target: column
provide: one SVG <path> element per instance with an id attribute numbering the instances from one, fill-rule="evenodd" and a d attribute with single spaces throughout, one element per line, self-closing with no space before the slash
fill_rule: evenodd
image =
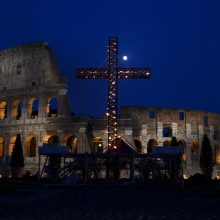
<path id="1" fill-rule="evenodd" d="M 6 100 L 7 104 L 7 118 L 5 119 L 10 120 L 12 119 L 11 115 L 12 117 L 12 106 L 13 100 L 14 99 L 10 98 Z"/>
<path id="2" fill-rule="evenodd" d="M 5 138 L 4 141 L 4 145 L 3 160 L 3 164 L 4 176 L 7 177 L 10 175 L 10 166 L 8 158 L 10 157 L 8 157 L 9 143 L 10 140 L 8 134 L 7 134 L 3 137 Z"/>
<path id="3" fill-rule="evenodd" d="M 124 137 L 125 140 L 129 142 L 128 143 L 135 147 L 135 145 L 133 135 L 133 131 L 131 127 L 127 127 L 126 129 L 125 127 L 124 133 L 125 134 L 121 136 Z"/>
<path id="4" fill-rule="evenodd" d="M 148 134 L 147 129 L 147 124 L 142 124 L 141 131 L 140 139 L 143 149 L 143 153 L 147 153 L 147 142 L 149 136 L 150 138 L 150 136 L 146 134 Z"/>
<path id="5" fill-rule="evenodd" d="M 22 104 L 21 111 L 21 119 L 25 119 L 29 118 L 28 112 L 29 114 L 28 110 L 29 108 L 28 97 L 23 96 L 21 100 L 21 106 Z"/>
<path id="6" fill-rule="evenodd" d="M 4 137 L 4 141 L 3 156 L 3 163 L 5 166 L 6 160 L 7 162 L 8 151 L 9 139 L 8 135 L 2 136 Z"/>
<path id="7" fill-rule="evenodd" d="M 59 139 L 59 145 L 61 145 L 62 147 L 63 143 L 63 134 L 62 130 L 57 130 L 57 132 Z"/>
<path id="8" fill-rule="evenodd" d="M 191 169 L 192 171 L 192 166 L 191 151 L 192 131 L 191 124 L 187 123 L 186 126 L 186 134 L 187 150 L 187 162 L 186 160 L 187 164 L 186 163 L 187 167 L 187 172 L 188 174 Z"/>
<path id="9" fill-rule="evenodd" d="M 178 137 L 177 136 L 178 132 L 178 128 L 177 123 L 172 123 L 172 136 Z"/>
<path id="10" fill-rule="evenodd" d="M 88 138 L 86 134 L 87 129 L 84 127 L 80 127 L 78 133 L 78 153 L 83 153 L 87 152 L 90 153 L 91 151 L 90 146 L 88 140 Z"/>
<path id="11" fill-rule="evenodd" d="M 66 98 L 67 90 L 65 89 L 60 89 L 58 93 L 58 117 L 65 117 L 65 114 L 64 109 L 65 111 L 64 107 L 65 109 L 64 103 Z"/>
<path id="12" fill-rule="evenodd" d="M 163 145 L 163 123 L 161 122 L 157 122 L 157 139 L 159 146 L 160 144 Z"/>
<path id="13" fill-rule="evenodd" d="M 45 97 L 41 95 L 39 98 L 38 114 L 38 117 L 41 118 L 45 118 L 47 116 L 46 113 L 46 105 L 48 104 L 47 101 L 47 97 Z"/>

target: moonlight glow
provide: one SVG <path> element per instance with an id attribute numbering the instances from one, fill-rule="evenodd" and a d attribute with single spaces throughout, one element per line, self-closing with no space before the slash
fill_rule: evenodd
<path id="1" fill-rule="evenodd" d="M 123 56 L 123 60 L 127 61 L 126 60 L 129 58 L 127 56 Z"/>

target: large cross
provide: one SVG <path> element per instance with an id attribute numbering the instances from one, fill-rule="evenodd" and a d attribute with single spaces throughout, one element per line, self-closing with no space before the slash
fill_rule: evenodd
<path id="1" fill-rule="evenodd" d="M 117 113 L 118 89 L 118 79 L 148 79 L 150 76 L 150 68 L 118 68 L 118 37 L 109 37 L 108 56 L 108 68 L 77 68 L 76 73 L 77 78 L 84 79 L 108 79 L 108 106 L 107 110 L 108 126 L 108 150 L 112 149 L 110 148 L 116 149 L 117 139 L 118 138 L 117 131 L 118 120 Z"/>

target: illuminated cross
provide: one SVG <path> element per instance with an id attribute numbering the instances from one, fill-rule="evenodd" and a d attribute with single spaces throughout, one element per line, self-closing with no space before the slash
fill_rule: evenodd
<path id="1" fill-rule="evenodd" d="M 117 100 L 118 94 L 118 79 L 148 79 L 150 76 L 150 68 L 118 68 L 118 37 L 109 37 L 108 56 L 108 68 L 77 68 L 76 73 L 77 78 L 84 79 L 108 79 L 108 106 L 107 110 L 108 126 L 108 150 L 112 149 L 116 149 L 117 137 L 117 124 L 118 126 L 117 117 L 117 104 L 118 98 Z"/>

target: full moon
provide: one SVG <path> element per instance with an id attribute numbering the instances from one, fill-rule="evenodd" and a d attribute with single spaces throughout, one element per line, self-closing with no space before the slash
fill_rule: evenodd
<path id="1" fill-rule="evenodd" d="M 126 60 L 129 58 L 127 56 L 123 56 L 123 60 L 127 61 Z"/>

